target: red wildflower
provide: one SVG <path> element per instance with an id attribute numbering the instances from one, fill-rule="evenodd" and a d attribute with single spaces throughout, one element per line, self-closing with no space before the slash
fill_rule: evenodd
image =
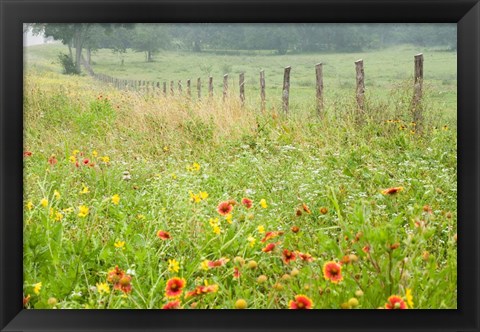
<path id="1" fill-rule="evenodd" d="M 266 253 L 269 252 L 270 252 L 275 248 L 276 244 L 274 243 L 270 243 L 266 245 L 262 250 L 262 251 Z"/>
<path id="2" fill-rule="evenodd" d="M 284 263 L 288 264 L 291 260 L 292 261 L 296 259 L 296 256 L 294 252 L 292 251 L 287 250 L 289 249 L 284 249 L 282 254 L 283 256 L 282 260 L 283 258 Z"/>
<path id="3" fill-rule="evenodd" d="M 342 269 L 341 265 L 335 262 L 331 261 L 328 262 L 323 265 L 323 271 L 324 277 L 326 280 L 330 280 L 332 283 L 336 283 L 340 282 L 343 278 L 341 273 L 341 269 Z"/>
<path id="4" fill-rule="evenodd" d="M 233 277 L 235 278 L 239 278 L 241 274 L 240 269 L 239 271 L 238 267 L 234 267 Z"/>
<path id="5" fill-rule="evenodd" d="M 171 239 L 170 233 L 165 231 L 159 230 L 157 233 L 157 237 L 158 237 L 163 240 L 166 240 Z"/>
<path id="6" fill-rule="evenodd" d="M 311 214 L 311 211 L 308 206 L 304 203 L 302 203 L 302 208 L 307 214 Z"/>
<path id="7" fill-rule="evenodd" d="M 311 262 L 314 260 L 312 256 L 311 255 L 307 253 L 297 252 L 298 255 L 300 259 L 304 261 Z"/>
<path id="8" fill-rule="evenodd" d="M 241 201 L 244 206 L 248 209 L 250 209 L 253 205 L 253 201 L 247 198 L 243 198 L 242 201 Z"/>
<path id="9" fill-rule="evenodd" d="M 370 247 L 371 246 L 367 245 L 363 247 L 362 250 L 364 252 L 368 254 L 370 251 Z"/>
<path id="10" fill-rule="evenodd" d="M 213 293 L 218 291 L 218 285 L 199 285 L 201 286 L 197 286 L 194 290 L 187 293 L 186 293 L 185 297 L 188 298 L 194 296 L 196 296 L 208 293 Z"/>
<path id="11" fill-rule="evenodd" d="M 53 165 L 57 164 L 58 160 L 57 160 L 55 155 L 53 155 L 48 159 L 48 163 L 52 166 L 55 166 Z"/>
<path id="12" fill-rule="evenodd" d="M 266 242 L 266 241 L 276 237 L 283 234 L 285 232 L 281 231 L 269 231 L 271 232 L 266 232 L 264 238 L 260 241 L 262 242 Z"/>
<path id="13" fill-rule="evenodd" d="M 84 165 L 88 165 L 90 163 L 89 159 L 84 159 L 83 162 Z"/>
<path id="14" fill-rule="evenodd" d="M 229 260 L 230 259 L 225 258 L 221 258 L 221 259 L 214 261 L 208 261 L 207 265 L 208 265 L 209 268 L 220 267 L 226 264 Z"/>
<path id="15" fill-rule="evenodd" d="M 29 302 L 31 297 L 29 293 L 26 297 L 23 297 L 23 306 L 25 307 Z"/>
<path id="16" fill-rule="evenodd" d="M 382 191 L 382 194 L 387 195 L 392 195 L 404 190 L 404 188 L 402 187 L 392 187 L 387 189 L 386 189 Z"/>
<path id="17" fill-rule="evenodd" d="M 24 151 L 23 154 L 24 157 L 28 157 L 32 156 L 32 152 L 30 151 Z"/>
<path id="18" fill-rule="evenodd" d="M 311 299 L 304 295 L 296 295 L 295 298 L 295 300 L 291 300 L 289 303 L 289 308 L 292 309 L 312 309 L 313 305 L 313 303 Z"/>
<path id="19" fill-rule="evenodd" d="M 231 199 L 232 200 L 229 200 L 226 202 L 232 206 L 234 206 L 238 204 L 235 200 Z"/>
<path id="20" fill-rule="evenodd" d="M 349 255 L 345 255 L 340 262 L 341 265 L 350 263 L 350 257 Z"/>
<path id="21" fill-rule="evenodd" d="M 388 298 L 388 302 L 385 304 L 385 308 L 388 309 L 408 309 L 407 305 L 401 297 L 397 295 L 393 295 Z"/>
<path id="22" fill-rule="evenodd" d="M 298 226 L 293 226 L 292 225 L 291 230 L 293 233 L 298 233 L 300 229 Z"/>
<path id="23" fill-rule="evenodd" d="M 120 290 L 125 293 L 130 293 L 132 289 L 131 282 L 132 277 L 129 275 L 125 274 L 114 286 L 114 289 L 119 290 Z"/>
<path id="24" fill-rule="evenodd" d="M 174 298 L 180 296 L 186 283 L 185 279 L 176 277 L 175 277 L 168 280 L 165 289 L 166 296 L 170 298 Z"/>
<path id="25" fill-rule="evenodd" d="M 119 282 L 121 278 L 125 275 L 124 271 L 123 271 L 116 266 L 113 270 L 109 271 L 107 275 L 107 281 L 115 284 Z"/>
<path id="26" fill-rule="evenodd" d="M 221 202 L 217 207 L 217 212 L 222 215 L 225 216 L 229 214 L 230 214 L 233 209 L 233 205 L 228 201 L 223 201 L 225 202 Z"/>
<path id="27" fill-rule="evenodd" d="M 180 309 L 181 302 L 177 298 L 177 300 L 172 301 L 165 304 L 162 308 L 163 309 Z"/>
<path id="28" fill-rule="evenodd" d="M 432 214 L 430 213 L 434 213 L 433 212 L 432 208 L 428 205 L 424 205 L 423 207 L 423 211 Z"/>

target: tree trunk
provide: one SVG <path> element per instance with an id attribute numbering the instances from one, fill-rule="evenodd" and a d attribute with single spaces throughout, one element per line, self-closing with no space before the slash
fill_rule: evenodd
<path id="1" fill-rule="evenodd" d="M 72 49 L 73 39 L 68 43 L 69 55 L 71 60 L 73 61 L 73 54 Z"/>
<path id="2" fill-rule="evenodd" d="M 151 51 L 147 51 L 147 62 L 152 62 L 152 53 Z"/>
<path id="3" fill-rule="evenodd" d="M 199 42 L 199 40 L 195 40 L 194 42 L 193 49 L 194 52 L 201 52 L 200 40 Z"/>
<path id="4" fill-rule="evenodd" d="M 87 61 L 88 65 L 91 65 L 91 49 L 89 48 L 87 48 Z"/>
<path id="5" fill-rule="evenodd" d="M 76 25 L 75 28 L 73 40 L 75 49 L 75 69 L 76 67 L 78 73 L 81 73 L 81 65 L 82 45 L 82 41 L 83 43 L 82 36 L 82 26 L 80 25 Z"/>

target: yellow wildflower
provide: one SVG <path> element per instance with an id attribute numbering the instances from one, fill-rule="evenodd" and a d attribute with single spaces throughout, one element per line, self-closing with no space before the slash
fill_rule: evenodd
<path id="1" fill-rule="evenodd" d="M 48 205 L 48 199 L 46 198 L 42 198 L 40 202 L 41 206 L 43 207 L 47 207 Z"/>
<path id="2" fill-rule="evenodd" d="M 219 221 L 219 219 L 217 218 L 210 218 L 209 221 L 210 226 L 215 227 L 213 226 L 218 225 Z"/>
<path id="3" fill-rule="evenodd" d="M 102 162 L 107 163 L 111 162 L 110 161 L 110 158 L 108 156 L 104 156 L 100 158 Z"/>
<path id="4" fill-rule="evenodd" d="M 54 194 L 53 194 L 55 198 L 55 199 L 59 200 L 61 197 L 61 195 L 59 191 L 55 190 L 54 189 Z"/>
<path id="5" fill-rule="evenodd" d="M 75 156 L 80 153 L 80 151 L 76 149 L 77 150 L 73 150 L 72 155 Z"/>
<path id="6" fill-rule="evenodd" d="M 169 151 L 169 147 L 168 146 L 164 146 L 163 149 L 164 152 L 168 152 Z"/>
<path id="7" fill-rule="evenodd" d="M 37 294 L 39 294 L 42 287 L 42 282 L 39 282 L 33 285 L 35 294 L 39 295 Z"/>
<path id="8" fill-rule="evenodd" d="M 97 283 L 96 286 L 97 290 L 99 293 L 100 294 L 109 294 L 110 292 L 110 288 L 108 284 L 106 283 Z"/>
<path id="9" fill-rule="evenodd" d="M 264 209 L 268 207 L 267 203 L 265 199 L 261 199 L 260 202 L 261 207 L 264 208 Z"/>
<path id="10" fill-rule="evenodd" d="M 86 184 L 82 184 L 83 186 L 83 188 L 80 192 L 80 194 L 88 194 L 90 192 L 88 187 L 86 186 L 84 185 Z"/>
<path id="11" fill-rule="evenodd" d="M 196 162 L 195 162 L 191 165 L 187 166 L 187 170 L 193 172 L 198 172 L 200 170 L 201 166 Z"/>
<path id="12" fill-rule="evenodd" d="M 116 248 L 120 248 L 124 250 L 125 248 L 125 241 L 118 241 L 114 243 L 114 245 Z"/>
<path id="13" fill-rule="evenodd" d="M 203 200 L 207 199 L 209 195 L 207 194 L 209 193 L 205 192 L 200 191 L 199 194 L 200 198 Z"/>
<path id="14" fill-rule="evenodd" d="M 201 199 L 200 195 L 196 194 L 194 194 L 194 193 L 190 191 L 189 193 L 190 197 L 190 200 L 195 203 L 199 203 L 201 200 Z"/>
<path id="15" fill-rule="evenodd" d="M 66 208 L 65 207 L 62 211 L 65 213 L 70 213 L 74 211 L 74 208 L 70 207 Z"/>
<path id="16" fill-rule="evenodd" d="M 265 229 L 263 225 L 261 225 L 257 227 L 258 233 L 262 234 L 265 233 Z"/>
<path id="17" fill-rule="evenodd" d="M 26 207 L 28 210 L 32 210 L 34 206 L 33 202 L 30 200 L 26 203 Z"/>
<path id="18" fill-rule="evenodd" d="M 171 173 L 172 180 L 173 178 L 174 180 L 177 179 L 177 175 L 175 173 Z"/>
<path id="19" fill-rule="evenodd" d="M 72 156 L 69 157 L 69 161 L 72 163 L 76 163 L 77 162 L 77 158 L 76 157 L 72 155 Z"/>
<path id="20" fill-rule="evenodd" d="M 409 308 L 412 309 L 414 305 L 412 293 L 412 290 L 408 288 L 406 290 L 406 295 L 405 295 L 407 303 Z"/>
<path id="21" fill-rule="evenodd" d="M 88 207 L 84 205 L 80 205 L 79 207 L 79 211 L 78 216 L 81 217 L 86 217 L 89 213 L 89 209 Z"/>
<path id="22" fill-rule="evenodd" d="M 55 211 L 55 221 L 61 221 L 63 218 L 63 214 L 61 212 L 57 211 L 56 213 Z"/>
<path id="23" fill-rule="evenodd" d="M 208 260 L 204 260 L 200 265 L 201 269 L 205 270 L 205 271 L 209 270 L 209 266 L 208 265 L 209 261 Z"/>
<path id="24" fill-rule="evenodd" d="M 174 259 L 169 259 L 168 262 L 168 271 L 178 273 L 180 268 L 179 262 Z"/>
<path id="25" fill-rule="evenodd" d="M 93 150 L 92 153 L 92 155 L 94 158 L 98 156 L 98 152 L 95 150 Z"/>
<path id="26" fill-rule="evenodd" d="M 213 226 L 213 232 L 217 235 L 219 235 L 221 233 L 221 229 L 218 225 L 214 225 L 216 226 Z"/>
<path id="27" fill-rule="evenodd" d="M 227 214 L 225 217 L 226 221 L 230 224 L 232 224 L 232 218 L 233 218 L 232 214 Z"/>
<path id="28" fill-rule="evenodd" d="M 111 200 L 113 204 L 118 205 L 120 200 L 120 196 L 117 194 L 116 194 L 112 196 L 111 199 Z"/>
<path id="29" fill-rule="evenodd" d="M 249 236 L 247 239 L 249 243 L 250 247 L 254 247 L 255 243 L 256 243 L 256 239 L 254 237 L 250 236 Z"/>

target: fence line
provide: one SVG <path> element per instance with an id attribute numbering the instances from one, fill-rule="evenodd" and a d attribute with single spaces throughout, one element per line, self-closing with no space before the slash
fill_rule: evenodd
<path id="1" fill-rule="evenodd" d="M 144 90 L 147 94 L 156 90 L 160 91 L 160 82 L 140 80 L 130 80 L 120 79 L 103 74 L 96 74 L 88 63 L 82 58 L 82 63 L 89 74 L 97 80 L 113 85 L 115 88 L 125 90 Z M 424 58 L 421 53 L 414 56 L 414 73 L 413 96 L 411 104 L 411 108 L 413 116 L 413 120 L 417 125 L 417 129 L 421 129 L 421 123 L 423 119 L 422 96 L 423 98 L 423 72 Z M 355 74 L 356 85 L 355 94 L 357 106 L 357 114 L 360 118 L 366 112 L 365 93 L 365 78 L 364 61 L 360 59 L 354 62 L 355 66 Z M 321 62 L 314 65 L 316 84 L 316 108 L 318 116 L 322 116 L 324 111 L 324 98 L 323 65 Z M 288 114 L 289 110 L 290 84 L 290 75 L 292 67 L 288 66 L 284 68 L 284 74 L 281 97 L 283 113 Z M 259 83 L 261 104 L 260 109 L 263 113 L 266 109 L 266 93 L 265 72 L 262 68 L 260 71 Z M 239 97 L 242 108 L 245 103 L 245 72 L 239 73 Z M 228 74 L 223 75 L 223 88 L 222 99 L 224 103 L 229 95 Z M 213 76 L 208 76 L 208 95 L 209 99 L 213 98 Z M 201 90 L 202 86 L 201 78 L 198 76 L 196 86 L 198 100 L 202 98 Z M 186 79 L 186 97 L 191 100 L 191 79 Z M 178 79 L 177 91 L 179 96 L 183 96 L 183 88 L 182 81 Z M 167 97 L 167 81 L 163 81 L 162 88 L 163 97 Z M 170 80 L 170 95 L 175 97 L 174 81 Z"/>

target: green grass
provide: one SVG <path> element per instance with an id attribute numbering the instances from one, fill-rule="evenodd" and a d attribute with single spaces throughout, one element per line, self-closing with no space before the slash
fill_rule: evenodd
<path id="1" fill-rule="evenodd" d="M 344 99 L 346 95 L 354 96 L 355 88 L 355 69 L 354 62 L 362 57 L 364 61 L 367 97 L 383 102 L 388 101 L 394 91 L 412 89 L 413 71 L 413 56 L 418 53 L 424 53 L 424 69 L 425 83 L 431 106 L 440 112 L 456 111 L 457 98 L 456 89 L 457 84 L 456 53 L 406 45 L 384 50 L 359 53 L 333 53 L 276 55 L 266 51 L 239 51 L 240 55 L 224 55 L 212 52 L 196 53 L 163 51 L 155 55 L 154 62 L 146 63 L 144 54 L 129 50 L 124 56 L 124 65 L 121 66 L 120 58 L 109 50 L 103 49 L 92 54 L 93 68 L 96 73 L 102 73 L 121 79 L 144 80 L 153 81 L 162 83 L 166 80 L 169 90 L 169 82 L 173 80 L 177 89 L 177 80 L 182 80 L 184 87 L 188 78 L 192 80 L 193 93 L 196 94 L 196 82 L 198 77 L 202 78 L 203 94 L 207 93 L 208 75 L 214 77 L 214 93 L 221 97 L 223 86 L 223 74 L 229 74 L 229 86 L 233 95 L 238 97 L 238 87 L 239 73 L 245 72 L 247 104 L 258 105 L 260 101 L 259 84 L 259 71 L 264 68 L 266 77 L 267 106 L 279 108 L 283 81 L 283 67 L 292 66 L 291 79 L 290 108 L 294 111 L 312 107 L 315 99 L 315 63 L 324 62 L 324 85 L 326 102 L 332 104 Z M 34 54 L 45 54 L 45 58 L 53 59 L 59 51 L 67 52 L 66 47 L 61 45 L 32 46 L 31 58 L 33 63 L 38 63 Z"/>
<path id="2" fill-rule="evenodd" d="M 182 277 L 187 282 L 180 299 L 182 308 L 234 308 L 237 300 L 245 299 L 249 308 L 287 308 L 297 294 L 306 294 L 318 309 L 350 307 L 355 297 L 362 309 L 382 307 L 394 293 L 406 299 L 407 288 L 411 290 L 415 308 L 457 308 L 457 226 L 456 111 L 444 94 L 441 102 L 427 94 L 425 121 L 421 134 L 412 123 L 408 105 L 411 89 L 400 89 L 385 100 L 371 91 L 369 112 L 359 124 L 355 120 L 355 108 L 346 89 L 339 92 L 338 99 L 329 99 L 324 118 L 314 117 L 314 106 L 308 95 L 313 87 L 291 86 L 306 94 L 287 118 L 271 108 L 263 115 L 252 98 L 243 109 L 236 98 L 221 103 L 221 98 L 200 101 L 117 90 L 89 78 L 59 75 L 60 68 L 49 60 L 58 52 L 59 46 L 28 48 L 25 82 L 25 150 L 33 152 L 24 162 L 24 294 L 31 296 L 27 308 L 160 308 L 169 301 L 164 291 L 169 278 Z M 154 64 L 141 63 L 141 54 L 128 54 L 125 63 L 125 77 L 173 78 L 174 71 L 186 67 L 175 78 L 197 77 L 200 62 L 187 53 L 162 61 L 163 52 Z M 266 71 L 267 79 L 280 82 L 282 66 L 303 69 L 303 78 L 316 61 L 313 55 L 262 56 L 229 58 L 234 72 L 250 60 L 246 74 L 276 60 Z M 336 284 L 324 278 L 323 267 L 328 261 L 342 262 L 342 280 Z M 324 62 L 346 67 L 338 75 L 347 79 L 348 62 L 359 55 L 325 55 Z M 103 51 L 95 55 L 97 72 L 113 70 L 113 54 Z M 115 290 L 110 272 L 117 266 L 131 277 L 123 280 L 130 292 Z M 310 263 L 299 258 L 286 264 L 282 259 L 284 249 L 310 254 L 315 259 Z M 236 200 L 230 222 L 216 211 L 220 201 Z M 206 282 L 219 288 L 214 292 L 187 298 L 183 295 Z M 223 266 L 203 270 L 201 262 L 228 259 Z M 385 77 L 383 91 L 388 94 L 387 84 L 404 84 L 403 78 Z M 392 186 L 405 188 L 395 195 L 384 195 L 381 191 Z M 283 231 L 278 237 L 261 242 L 267 231 Z M 162 240 L 156 235 L 159 230 L 170 232 L 171 240 Z M 220 67 L 217 54 L 202 59 Z M 254 202 L 250 210 L 240 203 L 246 196 Z M 179 262 L 179 271 L 169 269 L 169 259 Z M 261 251 L 269 242 L 277 245 L 271 253 Z M 201 191 L 209 194 L 206 199 L 192 200 Z M 369 55 L 378 60 L 381 54 L 362 54 L 367 64 Z M 100 285 L 106 283 L 111 293 L 102 293 Z M 456 65 L 448 60 L 443 66 L 452 70 Z M 401 50 L 379 52 L 399 56 Z M 442 67 L 439 62 L 435 72 L 441 77 Z M 88 214 L 81 214 L 81 206 L 89 207 Z M 431 94 L 439 91 L 432 82 Z M 235 267 L 242 275 L 234 279 Z M 55 154 L 56 164 L 48 163 Z M 120 77 L 119 70 L 110 74 Z M 41 281 L 41 289 L 33 287 Z"/>

